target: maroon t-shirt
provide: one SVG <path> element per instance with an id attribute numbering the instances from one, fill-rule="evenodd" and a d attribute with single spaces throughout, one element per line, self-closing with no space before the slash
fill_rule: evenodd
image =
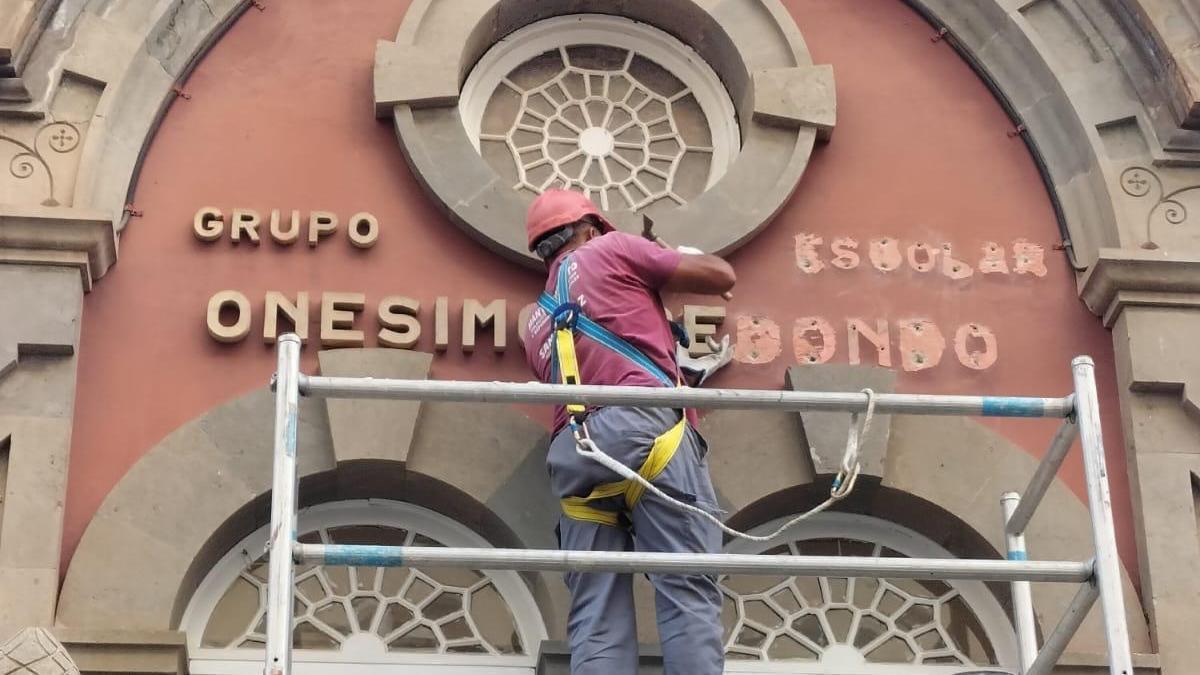
<path id="1" fill-rule="evenodd" d="M 570 300 L 580 305 L 586 316 L 631 344 L 659 366 L 673 380 L 679 372 L 675 360 L 675 343 L 658 292 L 680 264 L 681 254 L 675 250 L 663 248 L 643 238 L 621 232 L 611 232 L 593 239 L 566 256 L 560 256 L 550 267 L 546 289 L 552 296 L 560 267 L 564 259 L 569 260 Z M 636 364 L 581 335 L 576 336 L 576 349 L 582 384 L 661 387 L 662 382 Z M 540 381 L 551 382 L 552 328 L 549 314 L 539 307 L 530 314 L 525 341 L 526 359 Z M 565 407 L 557 406 L 555 414 L 555 431 L 566 423 Z"/>

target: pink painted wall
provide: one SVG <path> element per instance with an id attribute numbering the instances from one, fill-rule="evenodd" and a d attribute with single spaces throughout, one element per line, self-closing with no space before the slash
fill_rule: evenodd
<path id="1" fill-rule="evenodd" d="M 394 38 L 407 3 L 292 1 L 246 13 L 200 64 L 185 86 L 192 99 L 175 102 L 150 146 L 133 201 L 146 215 L 131 222 L 122 240 L 120 262 L 86 299 L 64 547 L 66 562 L 103 498 L 139 458 L 175 428 L 218 404 L 265 384 L 274 364 L 271 350 L 261 342 L 263 293 L 309 291 L 315 323 L 321 291 L 364 291 L 368 309 L 357 322 L 374 346 L 374 307 L 384 295 L 404 294 L 422 300 L 424 333 L 418 349 L 432 349 L 434 297 L 451 297 L 451 349 L 435 359 L 434 376 L 442 379 L 529 380 L 515 333 L 515 312 L 535 296 L 542 279 L 485 250 L 443 218 L 413 179 L 400 153 L 390 122 L 373 119 L 371 90 L 374 42 Z M 1049 248 L 1059 240 L 1053 213 L 1035 166 L 994 98 L 947 44 L 930 42 L 931 28 L 899 1 L 786 0 L 817 62 L 833 64 L 837 79 L 838 124 L 832 144 L 818 149 L 795 197 L 765 231 L 730 258 L 740 277 L 726 327 L 778 324 L 778 344 L 740 345 L 742 359 L 713 383 L 721 387 L 781 387 L 784 370 L 812 350 L 794 336 L 793 321 L 818 316 L 837 333 L 831 362 L 849 362 L 847 319 L 889 320 L 893 366 L 903 365 L 899 340 L 928 349 L 938 341 L 901 328 L 905 319 L 938 326 L 948 344 L 938 366 L 899 375 L 902 391 L 1056 395 L 1070 390 L 1069 360 L 1089 352 L 1098 360 L 1120 541 L 1133 578 L 1138 579 L 1109 336 L 1079 302 L 1063 255 Z M 344 218 L 363 209 L 379 217 L 383 232 L 376 247 L 362 252 L 337 235 L 317 246 L 202 244 L 191 233 L 192 215 L 204 205 L 230 208 L 329 210 Z M 954 255 L 976 269 L 970 278 L 952 279 L 939 271 L 919 272 L 906 262 L 886 274 L 870 265 L 867 241 L 885 237 L 931 245 L 953 244 Z M 460 352 L 457 309 L 464 298 L 509 299 L 510 349 L 493 355 L 486 336 L 474 356 Z M 220 289 L 240 289 L 256 308 L 251 338 L 237 345 L 218 345 L 206 334 L 204 318 L 208 297 Z M 964 323 L 986 326 L 995 337 L 996 361 L 984 371 L 964 367 L 953 349 L 955 330 Z M 1053 431 L 1052 423 L 988 421 L 990 425 L 1037 456 Z M 1046 246 L 1045 276 L 1014 274 L 1011 244 L 1018 237 Z M 798 267 L 796 240 L 802 233 L 820 236 L 821 271 L 812 274 Z M 983 274 L 977 263 L 988 240 L 1006 246 L 1009 274 Z M 860 241 L 858 268 L 840 269 L 828 247 L 839 236 Z M 1069 484 L 1082 495 L 1077 453 L 1064 469 Z M 862 360 L 875 363 L 871 346 L 862 341 Z M 315 350 L 309 347 L 305 367 L 315 369 Z M 523 410 L 544 424 L 546 411 Z"/>

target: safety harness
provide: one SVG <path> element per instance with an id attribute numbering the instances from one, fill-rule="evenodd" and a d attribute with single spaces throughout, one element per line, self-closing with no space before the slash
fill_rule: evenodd
<path id="1" fill-rule="evenodd" d="M 669 377 L 656 363 L 627 341 L 587 317 L 579 304 L 570 300 L 570 274 L 576 264 L 568 254 L 559 264 L 554 295 L 543 291 L 537 304 L 551 316 L 553 336 L 551 368 L 553 380 L 565 384 L 580 384 L 581 380 L 575 348 L 576 335 L 580 335 L 624 358 L 648 373 L 666 387 L 680 386 L 678 379 Z M 623 514 L 631 512 L 646 490 L 641 481 L 627 479 L 598 485 L 586 496 L 563 497 L 561 504 L 564 514 L 573 519 L 610 526 L 619 526 Z M 680 445 L 687 425 L 686 417 L 681 410 L 679 422 L 656 438 L 646 459 L 636 472 L 647 481 L 655 480 L 665 469 Z M 588 409 L 580 403 L 569 403 L 565 406 L 570 427 L 577 440 L 587 439 L 586 423 Z M 616 510 L 598 508 L 591 503 L 624 495 L 624 509 Z"/>
<path id="2" fill-rule="evenodd" d="M 829 497 L 813 508 L 797 515 L 767 534 L 753 535 L 731 528 L 714 515 L 695 505 L 682 502 L 651 483 L 665 469 L 680 445 L 687 426 L 686 415 L 681 411 L 679 423 L 655 439 L 646 461 L 635 471 L 608 455 L 589 437 L 586 425 L 587 407 L 580 403 L 568 403 L 565 407 L 578 454 L 597 462 L 624 479 L 599 485 L 584 497 L 572 496 L 561 499 L 562 510 L 566 516 L 575 520 L 615 527 L 620 526 L 647 491 L 679 510 L 692 513 L 713 523 L 728 535 L 758 542 L 770 542 L 799 522 L 825 510 L 851 493 L 861 469 L 857 453 L 874 417 L 875 395 L 871 389 L 862 389 L 866 399 L 865 413 L 852 412 L 846 446 L 838 474 L 833 478 Z M 665 387 L 681 386 L 680 380 L 670 377 L 640 350 L 588 318 L 581 305 L 570 300 L 570 277 L 572 262 L 569 255 L 559 263 L 554 295 L 544 291 L 538 298 L 538 305 L 550 315 L 552 323 L 552 380 L 570 385 L 582 384 L 575 349 L 575 335 L 581 335 L 622 356 L 649 373 Z M 593 502 L 623 496 L 623 508 L 614 510 L 596 507 Z"/>

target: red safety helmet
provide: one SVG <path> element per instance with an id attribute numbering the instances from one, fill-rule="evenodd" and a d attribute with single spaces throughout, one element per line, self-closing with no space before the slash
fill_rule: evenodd
<path id="1" fill-rule="evenodd" d="M 543 236 L 561 227 L 575 222 L 588 215 L 594 216 L 604 233 L 615 230 L 614 226 L 604 217 L 594 203 L 584 195 L 578 192 L 560 189 L 548 189 L 533 201 L 528 210 L 526 226 L 529 250 L 533 252 L 536 242 Z"/>

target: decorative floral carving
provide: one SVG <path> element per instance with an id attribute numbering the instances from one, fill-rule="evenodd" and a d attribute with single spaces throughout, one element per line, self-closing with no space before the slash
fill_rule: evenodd
<path id="1" fill-rule="evenodd" d="M 52 121 L 38 128 L 31 144 L 0 132 L 0 140 L 17 147 L 19 151 L 10 159 L 8 168 L 10 175 L 19 180 L 24 180 L 33 176 L 40 169 L 46 173 L 48 184 L 48 194 L 41 203 L 46 206 L 56 206 L 61 203 L 55 197 L 54 175 L 47 158 L 54 156 L 45 154 L 51 152 L 60 155 L 71 153 L 79 146 L 82 134 L 75 124 L 61 121 Z"/>
<path id="2" fill-rule="evenodd" d="M 1146 215 L 1145 239 L 1141 247 L 1147 249 L 1156 249 L 1160 246 L 1155 242 L 1152 234 L 1155 224 L 1161 220 L 1170 225 L 1180 225 L 1188 219 L 1188 210 L 1184 203 L 1178 199 L 1181 194 L 1200 189 L 1200 185 L 1188 186 L 1167 193 L 1160 178 L 1150 169 L 1140 166 L 1134 166 L 1123 171 L 1120 177 L 1120 184 L 1123 191 L 1131 197 L 1140 198 L 1157 195 L 1156 200 Z"/>

